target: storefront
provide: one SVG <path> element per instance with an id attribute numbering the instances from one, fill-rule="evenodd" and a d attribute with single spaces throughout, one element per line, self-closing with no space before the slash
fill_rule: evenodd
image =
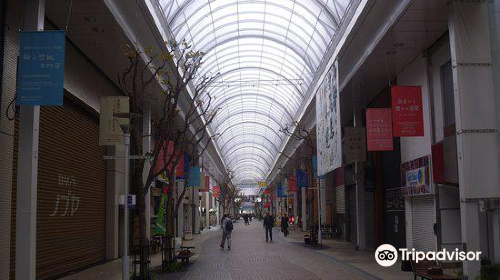
<path id="1" fill-rule="evenodd" d="M 105 260 L 106 240 L 106 163 L 103 158 L 105 150 L 99 146 L 99 127 L 98 118 L 70 100 L 65 99 L 63 107 L 41 107 L 39 146 L 38 181 L 37 244 L 37 279 L 43 279 L 77 270 Z M 15 224 L 16 214 L 15 195 L 13 195 L 12 212 L 11 243 L 11 277 L 14 277 L 15 255 Z M 16 172 L 13 174 L 13 194 L 16 190 Z"/>

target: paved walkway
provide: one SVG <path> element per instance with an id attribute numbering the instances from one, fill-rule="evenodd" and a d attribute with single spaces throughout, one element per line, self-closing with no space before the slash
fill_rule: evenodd
<path id="1" fill-rule="evenodd" d="M 273 235 L 274 239 L 272 243 L 266 243 L 261 221 L 254 220 L 248 227 L 241 221 L 235 223 L 232 238 L 232 250 L 221 250 L 219 246 L 222 232 L 218 229 L 206 232 L 194 236 L 194 240 L 187 243 L 196 247 L 195 256 L 185 272 L 179 273 L 161 273 L 159 266 L 161 262 L 161 256 L 157 255 L 152 258 L 152 270 L 157 280 L 170 279 L 195 280 L 226 279 L 244 280 L 249 279 L 299 279 L 303 280 L 316 279 L 338 279 L 359 280 L 363 279 L 378 280 L 399 280 L 412 279 L 411 274 L 399 271 L 399 264 L 389 268 L 384 268 L 375 263 L 373 252 L 364 252 L 354 251 L 349 243 L 334 241 L 325 241 L 326 247 L 321 251 L 304 244 L 301 240 L 302 234 L 297 232 L 286 238 L 279 232 L 279 228 L 275 228 Z M 121 262 L 117 260 L 67 277 L 66 280 L 97 279 L 121 279 L 120 266 Z"/>
<path id="2" fill-rule="evenodd" d="M 186 273 L 170 274 L 158 274 L 159 279 L 205 280 L 214 279 L 235 279 L 239 280 L 250 279 L 312 279 L 347 279 L 351 280 L 366 279 L 378 280 L 385 279 L 343 262 L 333 257 L 322 253 L 293 239 L 283 237 L 278 228 L 274 229 L 274 239 L 272 243 L 265 243 L 264 233 L 262 222 L 254 220 L 250 226 L 246 226 L 241 222 L 235 223 L 235 228 L 232 235 L 232 251 L 219 249 L 220 239 L 220 233 L 207 239 L 202 245 L 202 249 L 199 257 L 188 269 Z M 405 277 L 397 279 L 410 279 L 410 274 L 399 274 Z M 379 266 L 379 271 L 384 269 Z"/>

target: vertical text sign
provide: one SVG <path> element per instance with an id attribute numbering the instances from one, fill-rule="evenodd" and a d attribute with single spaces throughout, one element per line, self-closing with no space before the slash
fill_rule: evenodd
<path id="1" fill-rule="evenodd" d="M 422 105 L 422 92 L 420 86 L 393 86 L 391 88 L 392 110 L 394 137 L 401 137 L 424 136 L 423 116 Z"/>
<path id="2" fill-rule="evenodd" d="M 100 101 L 100 135 L 99 139 L 100 145 L 124 145 L 124 135 L 120 125 L 128 123 L 128 119 L 118 118 L 114 117 L 114 113 L 125 113 L 129 112 L 129 101 L 128 97 L 117 96 L 113 97 L 102 97 Z"/>
<path id="3" fill-rule="evenodd" d="M 393 150 L 392 122 L 391 121 L 391 109 L 367 109 L 366 112 L 367 143 L 367 151 L 386 151 Z"/>
<path id="4" fill-rule="evenodd" d="M 50 105 L 63 106 L 64 69 L 65 53 L 65 31 L 30 31 L 20 33 L 20 51 L 18 75 L 18 92 L 17 105 Z"/>

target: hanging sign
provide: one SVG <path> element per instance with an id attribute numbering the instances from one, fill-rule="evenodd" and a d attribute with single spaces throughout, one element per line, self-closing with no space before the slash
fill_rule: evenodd
<path id="1" fill-rule="evenodd" d="M 50 105 L 63 106 L 63 100 L 64 73 L 65 57 L 65 31 L 29 31 L 20 33 L 20 53 L 18 74 L 17 95 L 17 105 Z"/>
<path id="2" fill-rule="evenodd" d="M 201 185 L 200 179 L 201 175 L 200 168 L 199 166 L 190 166 L 189 169 L 189 171 L 188 187 L 200 187 Z"/>
<path id="3" fill-rule="evenodd" d="M 297 185 L 299 188 L 303 188 L 307 187 L 307 175 L 303 170 L 297 169 L 296 171 Z"/>
<path id="4" fill-rule="evenodd" d="M 365 127 L 345 127 L 344 129 L 345 143 L 344 148 L 346 159 L 346 164 L 357 162 L 366 162 L 366 138 Z"/>
<path id="5" fill-rule="evenodd" d="M 297 178 L 295 174 L 293 174 L 293 175 L 289 177 L 287 183 L 288 181 L 288 192 L 298 192 Z"/>
<path id="6" fill-rule="evenodd" d="M 401 137 L 424 136 L 423 114 L 422 105 L 422 91 L 420 86 L 391 86 L 392 112 L 394 137 Z"/>
<path id="7" fill-rule="evenodd" d="M 373 109 L 366 109 L 367 148 L 368 151 L 389 151 L 393 150 L 393 143 L 391 115 L 391 109 L 379 109 L 381 108 Z"/>
<path id="8" fill-rule="evenodd" d="M 116 96 L 114 97 L 102 97 L 100 100 L 100 104 L 99 139 L 99 143 L 101 146 L 106 145 L 124 145 L 124 134 L 120 126 L 120 125 L 128 123 L 128 119 L 114 117 L 114 113 L 129 113 L 129 98 L 121 96 Z"/>
<path id="9" fill-rule="evenodd" d="M 206 191 L 206 176 L 202 171 L 200 174 L 200 179 L 199 192 L 203 192 Z"/>
<path id="10" fill-rule="evenodd" d="M 405 196 L 412 196 L 421 195 L 432 194 L 432 190 L 430 182 L 430 156 L 426 156 L 401 164 L 401 175 L 402 195 Z"/>
<path id="11" fill-rule="evenodd" d="M 328 72 L 316 93 L 316 116 L 317 154 L 318 160 L 317 171 L 319 176 L 324 175 L 342 165 L 342 142 L 341 133 L 340 108 L 338 74 L 338 63 L 336 62 Z"/>
<path id="12" fill-rule="evenodd" d="M 262 187 L 266 187 L 267 185 L 268 184 L 264 181 L 259 181 L 258 184 L 258 186 Z"/>
<path id="13" fill-rule="evenodd" d="M 209 192 L 210 188 L 210 176 L 208 175 L 203 174 L 200 176 L 204 176 L 204 180 L 202 180 L 202 184 L 201 185 L 200 191 L 205 192 Z"/>
<path id="14" fill-rule="evenodd" d="M 213 197 L 215 198 L 219 198 L 220 196 L 220 186 L 213 186 Z"/>

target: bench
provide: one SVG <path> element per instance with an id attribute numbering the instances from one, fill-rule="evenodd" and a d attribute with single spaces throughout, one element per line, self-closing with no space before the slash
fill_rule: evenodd
<path id="1" fill-rule="evenodd" d="M 460 280 L 460 277 L 443 274 L 443 270 L 436 261 L 424 260 L 417 263 L 415 261 L 411 261 L 411 269 L 413 273 L 415 280 L 419 278 L 423 280 Z"/>
<path id="2" fill-rule="evenodd" d="M 175 255 L 175 259 L 177 260 L 181 260 L 181 263 L 184 264 L 189 264 L 189 259 L 195 254 L 190 250 L 195 248 L 196 247 L 188 246 L 180 246 L 181 250 Z"/>

